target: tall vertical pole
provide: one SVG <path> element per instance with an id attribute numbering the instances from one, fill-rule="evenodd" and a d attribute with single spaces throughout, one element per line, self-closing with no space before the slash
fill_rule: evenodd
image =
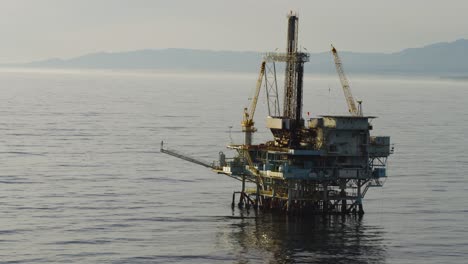
<path id="1" fill-rule="evenodd" d="M 296 119 L 295 109 L 296 111 L 296 89 L 295 85 L 296 69 L 296 65 L 297 39 L 297 16 L 290 14 L 288 17 L 287 45 L 287 51 L 288 58 L 286 62 L 285 82 L 284 97 L 284 106 L 283 115 L 288 118 L 292 119 Z"/>
<path id="2" fill-rule="evenodd" d="M 245 131 L 245 134 L 244 143 L 247 147 L 248 146 L 252 145 L 252 133 L 253 135 L 251 128 L 247 128 L 249 129 Z"/>
<path id="3" fill-rule="evenodd" d="M 297 88 L 296 95 L 296 106 L 295 115 L 296 113 L 295 119 L 297 124 L 300 124 L 300 122 L 302 118 L 302 108 L 303 88 L 303 74 L 304 70 L 303 68 L 304 66 L 302 62 L 297 62 L 296 69 L 297 67 L 297 80 L 296 84 Z"/>

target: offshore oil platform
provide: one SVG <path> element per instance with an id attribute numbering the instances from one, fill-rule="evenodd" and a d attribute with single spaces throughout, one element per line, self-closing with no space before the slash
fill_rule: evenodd
<path id="1" fill-rule="evenodd" d="M 297 214 L 364 214 L 362 200 L 370 187 L 382 187 L 386 178 L 386 165 L 388 156 L 394 152 L 388 136 L 370 136 L 371 125 L 370 120 L 376 117 L 363 115 L 361 100 L 356 102 L 352 94 L 337 51 L 333 46 L 331 50 L 347 103 L 350 115 L 322 115 L 316 118 L 302 119 L 304 64 L 309 61 L 309 54 L 298 51 L 298 16 L 290 12 L 288 16 L 287 41 L 286 53 L 266 53 L 260 67 L 260 72 L 249 108 L 245 108 L 241 124 L 242 130 L 245 135 L 244 144 L 232 144 L 227 146 L 238 153 L 232 158 L 228 159 L 223 152 L 219 152 L 219 161 L 209 164 L 166 148 L 161 141 L 161 152 L 210 168 L 215 172 L 241 181 L 241 190 L 232 194 L 232 207 L 237 203 L 239 207 L 251 207 Z M 253 144 L 253 135 L 257 130 L 254 125 L 254 116 L 260 91 L 263 86 L 266 93 L 268 112 L 266 124 L 273 136 L 272 140 L 258 144 Z M 281 112 L 276 74 L 276 63 L 285 63 L 285 76 L 283 102 Z"/>

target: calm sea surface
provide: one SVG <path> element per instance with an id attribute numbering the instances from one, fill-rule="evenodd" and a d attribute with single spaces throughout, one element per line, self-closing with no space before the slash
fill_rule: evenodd
<path id="1" fill-rule="evenodd" d="M 219 150 L 233 156 L 224 146 L 232 140 L 239 143 L 243 137 L 239 130 L 242 111 L 256 82 L 256 75 L 204 74 L 171 74 L 140 72 L 47 72 L 1 71 L 0 80 L 0 263 L 331 263 L 467 263 L 468 257 L 468 134 L 468 83 L 426 79 L 401 79 L 385 77 L 351 77 L 351 86 L 356 97 L 363 100 L 364 113 L 380 117 L 374 121 L 374 135 L 390 135 L 395 146 L 395 153 L 389 160 L 389 177 L 384 187 L 370 189 L 363 203 L 366 213 L 362 219 L 337 217 L 300 219 L 230 209 L 232 192 L 240 188 L 239 183 L 227 177 L 214 174 L 204 168 L 159 153 L 160 141 L 164 140 L 168 146 L 207 161 L 216 160 Z M 337 77 L 306 76 L 304 109 L 313 115 L 346 112 L 346 106 Z M 268 139 L 270 135 L 264 127 L 265 101 L 263 96 L 258 104 L 256 141 Z"/>

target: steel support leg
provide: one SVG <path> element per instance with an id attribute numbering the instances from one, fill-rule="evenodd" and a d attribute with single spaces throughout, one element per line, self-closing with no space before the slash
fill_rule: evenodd
<path id="1" fill-rule="evenodd" d="M 362 202 L 361 181 L 362 180 L 358 180 L 358 193 L 357 202 L 356 200 L 358 207 L 358 213 L 359 215 L 363 215 L 364 213 Z"/>
<path id="2" fill-rule="evenodd" d="M 245 198 L 244 199 L 245 191 L 245 175 L 243 175 L 242 178 L 242 187 L 241 191 L 238 205 L 240 208 L 243 207 Z"/>

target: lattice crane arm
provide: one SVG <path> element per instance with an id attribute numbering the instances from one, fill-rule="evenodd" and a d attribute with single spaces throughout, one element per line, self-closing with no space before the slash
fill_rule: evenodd
<path id="1" fill-rule="evenodd" d="M 264 76 L 265 72 L 265 66 L 266 62 L 262 61 L 259 75 L 257 81 L 256 85 L 255 92 L 250 105 L 248 109 L 246 107 L 244 110 L 244 115 L 242 123 L 242 126 L 245 128 L 250 127 L 248 128 L 253 127 L 254 123 L 253 120 L 257 104 L 260 91 L 262 83 L 262 80 Z"/>
<path id="2" fill-rule="evenodd" d="M 340 79 L 340 80 L 348 107 L 349 112 L 354 116 L 358 116 L 359 115 L 359 111 L 357 107 L 353 96 L 352 95 L 350 88 L 349 83 L 344 72 L 341 60 L 336 50 L 333 45 L 331 45 L 332 49 L 332 53 L 334 57 L 335 66 Z"/>

